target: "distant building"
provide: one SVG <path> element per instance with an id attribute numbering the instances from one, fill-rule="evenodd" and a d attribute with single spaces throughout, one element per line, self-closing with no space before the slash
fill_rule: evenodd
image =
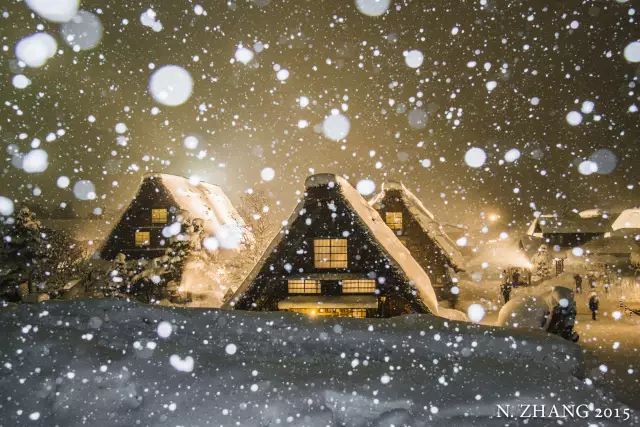
<path id="1" fill-rule="evenodd" d="M 594 239 L 601 238 L 610 230 L 611 222 L 609 218 L 598 216 L 584 218 L 576 214 L 566 215 L 561 217 L 553 215 L 541 215 L 535 218 L 531 224 L 527 232 L 528 237 L 539 239 L 551 247 L 557 246 L 561 249 L 567 249 L 582 245 Z"/>
<path id="2" fill-rule="evenodd" d="M 572 249 L 603 238 L 611 229 L 611 219 L 607 214 L 597 210 L 587 210 L 579 214 L 571 213 L 563 216 L 551 215 L 540 215 L 533 220 L 526 234 L 520 241 L 520 248 L 532 257 L 536 254 L 542 245 L 546 245 L 553 262 L 553 274 L 558 275 L 565 271 L 565 261 L 571 254 Z"/>
<path id="3" fill-rule="evenodd" d="M 464 260 L 455 242 L 448 236 L 443 227 L 417 197 L 401 183 L 389 182 L 382 185 L 382 191 L 368 203 L 376 209 L 387 225 L 397 236 L 428 275 L 439 299 L 447 298 L 451 283 L 451 271 L 461 271 L 464 267 Z"/>
<path id="4" fill-rule="evenodd" d="M 305 195 L 289 219 L 286 226 L 279 232 L 253 270 L 226 306 L 244 310 L 284 310 L 320 316 L 385 317 L 407 313 L 438 313 L 437 299 L 428 276 L 379 215 L 345 179 L 331 174 L 311 175 L 306 181 Z"/>
<path id="5" fill-rule="evenodd" d="M 124 212 L 107 238 L 101 252 L 103 259 L 114 259 L 118 253 L 123 253 L 128 259 L 151 258 L 163 255 L 166 249 L 166 228 L 177 221 L 178 215 L 187 215 L 190 219 L 201 221 L 204 236 L 232 236 L 229 238 L 251 238 L 247 231 L 243 220 L 220 187 L 203 182 L 192 183 L 186 178 L 165 174 L 152 174 L 144 177 L 137 193 Z M 229 245 L 222 245 L 219 249 L 224 252 Z"/>

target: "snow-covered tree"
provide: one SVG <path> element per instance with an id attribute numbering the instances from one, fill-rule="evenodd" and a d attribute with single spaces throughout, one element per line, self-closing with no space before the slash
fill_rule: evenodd
<path id="1" fill-rule="evenodd" d="M 15 217 L 6 219 L 0 226 L 3 239 L 0 254 L 0 291 L 10 299 L 17 299 L 19 284 L 26 283 L 30 292 L 55 292 L 69 280 L 80 273 L 80 267 L 82 260 L 82 250 L 79 244 L 61 232 L 45 228 L 37 219 L 34 213 L 27 208 L 22 208 Z"/>
<path id="2" fill-rule="evenodd" d="M 548 248 L 547 244 L 542 244 L 532 258 L 533 274 L 538 280 L 542 280 L 550 278 L 552 275 L 552 268 L 553 260 Z"/>
<path id="3" fill-rule="evenodd" d="M 212 257 L 207 252 L 201 250 L 201 244 L 203 237 L 203 225 L 200 219 L 191 219 L 186 214 L 182 214 L 177 217 L 182 228 L 180 232 L 167 238 L 165 254 L 159 257 L 148 259 L 133 260 L 125 263 L 120 262 L 117 271 L 122 278 L 123 284 L 120 289 L 125 292 L 134 294 L 146 302 L 168 298 L 175 299 L 184 271 L 187 260 L 196 257 Z"/>

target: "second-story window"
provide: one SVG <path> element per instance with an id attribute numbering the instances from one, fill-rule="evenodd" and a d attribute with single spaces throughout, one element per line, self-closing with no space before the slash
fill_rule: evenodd
<path id="1" fill-rule="evenodd" d="M 403 228 L 403 223 L 402 212 L 386 212 L 385 215 L 385 221 L 388 226 L 393 230 L 402 230 Z"/>
<path id="2" fill-rule="evenodd" d="M 289 279 L 288 282 L 288 294 L 319 294 L 321 291 L 321 285 L 319 280 L 297 279 Z"/>
<path id="3" fill-rule="evenodd" d="M 167 209 L 161 208 L 155 208 L 151 210 L 151 215 L 152 223 L 155 224 L 165 224 L 168 222 L 168 218 Z"/>
<path id="4" fill-rule="evenodd" d="M 348 268 L 347 239 L 339 239 L 327 238 L 325 239 L 314 239 L 314 264 L 316 268 Z"/>

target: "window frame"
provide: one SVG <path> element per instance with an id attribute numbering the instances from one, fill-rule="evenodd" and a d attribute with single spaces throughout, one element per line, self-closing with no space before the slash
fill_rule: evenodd
<path id="1" fill-rule="evenodd" d="M 168 222 L 168 209 L 164 208 L 152 208 L 151 211 L 151 223 L 154 224 L 167 224 Z M 155 215 L 160 213 L 159 212 L 159 211 L 163 211 L 163 215 Z"/>
<path id="2" fill-rule="evenodd" d="M 340 238 L 329 237 L 327 238 L 314 238 L 313 243 L 313 255 L 314 267 L 318 269 L 347 269 L 349 264 L 348 247 L 348 239 L 340 237 Z"/>
<path id="3" fill-rule="evenodd" d="M 306 295 L 317 295 L 321 294 L 321 281 L 312 279 L 288 279 L 287 282 L 287 293 L 291 295 L 299 295 L 297 294 Z"/>
<path id="4" fill-rule="evenodd" d="M 385 214 L 385 224 L 392 230 L 403 230 L 403 211 L 386 211 Z"/>
<path id="5" fill-rule="evenodd" d="M 341 288 L 343 294 L 373 294 L 377 291 L 376 282 L 374 279 L 345 279 L 341 281 Z M 349 286 L 345 286 L 346 283 Z"/>
<path id="6" fill-rule="evenodd" d="M 151 245 L 151 233 L 148 231 L 140 230 L 136 230 L 134 234 L 134 245 L 139 248 L 148 247 Z M 146 235 L 144 239 L 139 239 L 140 234 L 141 235 Z"/>

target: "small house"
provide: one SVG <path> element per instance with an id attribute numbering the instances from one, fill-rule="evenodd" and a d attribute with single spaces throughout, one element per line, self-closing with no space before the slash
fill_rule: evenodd
<path id="1" fill-rule="evenodd" d="M 451 273 L 463 270 L 464 260 L 456 244 L 446 233 L 443 226 L 418 198 L 401 183 L 397 182 L 389 182 L 383 184 L 381 192 L 369 202 L 378 212 L 387 225 L 397 236 L 428 275 L 439 299 L 447 298 L 452 280 Z"/>
<path id="2" fill-rule="evenodd" d="M 629 208 L 631 209 L 626 209 L 621 212 L 612 223 L 610 234 L 620 236 L 625 236 L 637 240 L 640 235 L 640 208 Z"/>
<path id="3" fill-rule="evenodd" d="M 195 240 L 189 246 L 194 248 L 180 265 L 181 272 L 176 280 L 179 292 L 189 299 L 193 297 L 209 307 L 219 307 L 224 296 L 233 286 L 232 270 L 239 268 L 245 250 L 253 245 L 253 235 L 246 227 L 244 221 L 220 187 L 203 182 L 194 182 L 182 177 L 165 174 L 151 174 L 144 177 L 135 196 L 123 213 L 106 240 L 100 252 L 103 259 L 115 260 L 124 255 L 126 260 L 137 260 L 151 270 L 166 253 L 171 238 Z"/>
<path id="4" fill-rule="evenodd" d="M 331 174 L 320 174 L 307 177 L 304 196 L 283 228 L 275 237 L 257 264 L 231 299 L 227 303 L 225 307 L 244 310 L 281 310 L 303 313 L 315 316 L 372 317 L 386 317 L 407 313 L 438 313 L 437 301 L 429 277 L 380 216 L 344 178 Z"/>
<path id="5" fill-rule="evenodd" d="M 546 215 L 541 215 L 535 218 L 527 231 L 527 235 L 534 238 L 540 239 L 541 243 L 545 243 L 552 247 L 556 246 L 562 249 L 569 249 L 586 243 L 594 239 L 601 238 L 610 230 L 611 222 L 609 218 L 601 216 L 591 217 L 582 217 L 576 214 L 566 216 Z"/>

